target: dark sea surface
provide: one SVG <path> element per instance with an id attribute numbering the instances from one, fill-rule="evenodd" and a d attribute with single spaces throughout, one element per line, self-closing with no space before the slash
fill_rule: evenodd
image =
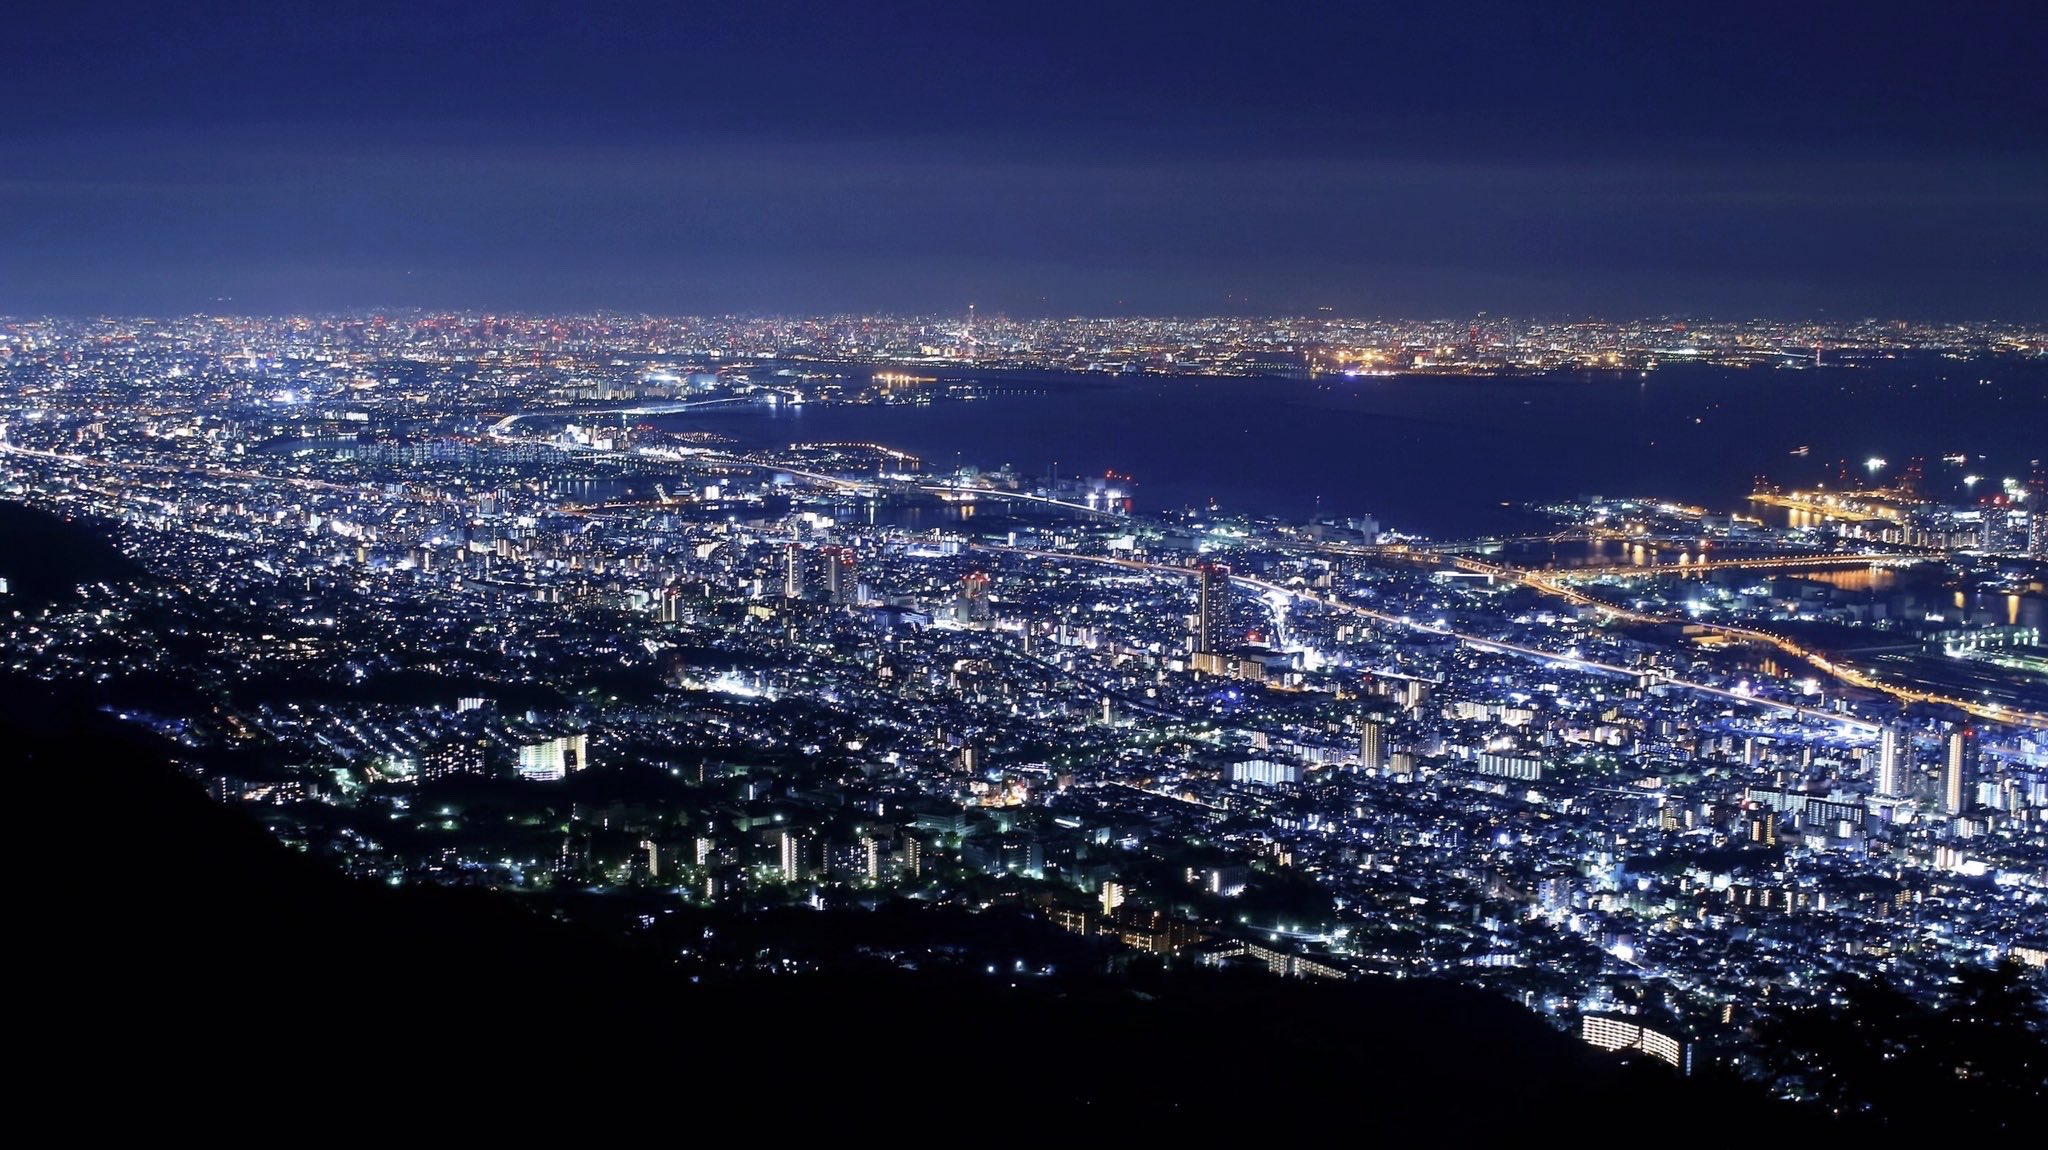
<path id="1" fill-rule="evenodd" d="M 1135 476 L 1138 512 L 1217 505 L 1220 510 L 1287 517 L 1374 515 L 1387 528 L 1446 539 L 1515 532 L 1533 525 L 1526 504 L 1585 495 L 1658 497 L 1721 510 L 1742 510 L 1759 474 L 1785 485 L 1837 484 L 1844 462 L 1857 479 L 1872 474 L 1865 461 L 1884 458 L 1878 479 L 1893 477 L 1915 456 L 1923 459 L 1925 491 L 1960 495 L 1965 474 L 1982 475 L 1975 495 L 1995 493 L 2002 478 L 2027 479 L 2035 460 L 2048 459 L 2048 361 L 1955 361 L 1931 356 L 1819 369 L 1668 367 L 1647 374 L 1490 378 L 1406 376 L 1315 380 L 1060 376 L 990 380 L 988 398 L 909 405 L 811 405 L 660 417 L 666 428 L 719 431 L 752 448 L 825 441 L 875 442 L 918 454 L 930 470 L 1010 464 L 1024 474 L 1100 475 L 1109 470 Z M 1969 457 L 1963 466 L 1942 461 L 1958 452 Z"/>

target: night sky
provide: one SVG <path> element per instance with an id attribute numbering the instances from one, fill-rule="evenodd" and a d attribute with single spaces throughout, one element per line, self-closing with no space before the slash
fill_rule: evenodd
<path id="1" fill-rule="evenodd" d="M 1089 313 L 1599 314 L 2048 319 L 2048 9 L 2036 4 L 1568 4 L 838 3 L 95 3 L 15 4 L 0 31 L 0 314 L 343 310 L 407 307 L 681 313 L 1001 310 L 1021 315 Z"/>

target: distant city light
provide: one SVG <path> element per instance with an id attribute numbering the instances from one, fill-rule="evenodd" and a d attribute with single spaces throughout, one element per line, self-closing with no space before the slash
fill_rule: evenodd
<path id="1" fill-rule="evenodd" d="M 1947 477 L 1910 494 L 1873 482 L 1729 487 L 1695 497 L 1500 499 L 1553 520 L 1483 538 L 1416 535 L 1378 523 L 1321 473 L 1308 413 L 1272 438 L 1233 422 L 1220 449 L 1183 434 L 1237 388 L 1190 377 L 1289 373 L 1348 400 L 1386 391 L 1276 352 L 1376 340 L 1423 349 L 1437 374 L 1546 372 L 1620 353 L 1633 375 L 1673 325 L 1533 329 L 1490 320 L 1453 330 L 1181 321 L 1016 321 L 983 314 L 973 332 L 979 371 L 1146 375 L 953 407 L 943 469 L 836 423 L 911 436 L 934 405 L 1004 394 L 966 381 L 944 324 L 595 320 L 179 321 L 141 339 L 99 321 L 0 326 L 0 451 L 17 510 L 102 525 L 154 579 L 79 576 L 55 609 L 0 577 L 0 621 L 17 669 L 109 699 L 110 712 L 208 755 L 260 739 L 264 769 L 205 775 L 207 792 L 293 834 L 296 846 L 382 882 L 575 892 L 596 921 L 657 922 L 631 909 L 935 905 L 976 914 L 1018 880 L 1057 929 L 1183 966 L 1244 966 L 1286 977 L 1494 978 L 1549 1014 L 1606 1005 L 1618 963 L 1698 988 L 1769 977 L 1789 1010 L 1815 1007 L 1843 959 L 1890 971 L 1902 953 L 1843 953 L 1843 931 L 1881 939 L 1903 909 L 1967 945 L 1915 950 L 1899 985 L 1931 1002 L 1955 968 L 2001 946 L 2046 969 L 2048 948 L 2006 943 L 2039 865 L 2022 831 L 2048 810 L 2037 749 L 2048 718 L 2007 672 L 2038 650 L 2039 474 L 1965 499 Z M 1041 467 L 1052 444 L 1031 427 L 1115 416 L 1118 388 L 1167 412 L 1115 424 L 1125 458 Z M 1259 464 L 1279 493 L 1197 513 L 1182 492 L 1213 470 L 1220 450 Z M 1046 976 L 1045 953 L 879 949 L 861 961 Z M 1768 369 L 1803 328 L 1770 339 L 1694 324 L 1680 353 Z M 690 966 L 818 970 L 815 958 L 664 935 Z M 125 685 L 199 677 L 206 706 L 176 712 L 185 691 L 127 698 Z M 1826 342 L 1841 349 L 1957 337 L 1890 326 Z M 1724 943 L 1784 914 L 1794 926 L 1760 956 Z M 2025 477 L 2036 464 L 1987 434 L 1975 461 Z M 264 375 L 221 380 L 218 349 L 248 345 Z M 1644 1026 L 1611 1018 L 1590 1032 L 1643 1052 Z M 1815 458 L 1847 459 L 1825 418 L 1811 415 Z M 1562 945 L 1609 959 L 1532 972 Z M 1368 424 L 1342 441 L 1367 453 L 1397 434 Z M 2019 430 L 2043 421 L 2008 394 L 1997 411 Z M 1256 904 L 1236 921 L 1189 890 Z M 1731 391 L 1715 422 L 1757 427 Z M 1270 903 L 1270 879 L 1327 897 Z M 831 365 L 911 363 L 929 379 Z M 1725 1008 L 1697 1021 L 1746 1044 Z M 683 405 L 745 414 L 709 428 Z M 1451 476 L 1470 455 L 1442 449 L 1430 462 Z M 1929 898 L 1977 874 L 1968 899 Z M 1428 379 L 1455 404 L 1482 393 Z"/>

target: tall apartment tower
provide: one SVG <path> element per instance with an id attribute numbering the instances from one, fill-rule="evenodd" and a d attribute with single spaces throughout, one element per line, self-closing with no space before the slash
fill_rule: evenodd
<path id="1" fill-rule="evenodd" d="M 798 544 L 792 542 L 785 545 L 785 565 L 783 587 L 784 598 L 801 598 L 804 593 L 804 572 L 802 551 Z"/>
<path id="2" fill-rule="evenodd" d="M 1877 769 L 1876 792 L 1880 797 L 1897 797 L 1904 792 L 1905 771 L 1910 745 L 1910 733 L 1894 725 L 1886 725 L 1880 732 Z"/>
<path id="3" fill-rule="evenodd" d="M 842 606 L 853 599 L 854 578 L 851 562 L 844 553 L 833 553 L 827 555 L 826 568 L 826 580 L 827 594 L 831 603 Z"/>
<path id="4" fill-rule="evenodd" d="M 1225 639 L 1228 631 L 1227 606 L 1229 591 L 1229 568 L 1212 563 L 1203 563 L 1197 569 L 1197 611 L 1193 640 L 1195 654 L 1215 653 L 1227 646 Z"/>
<path id="5" fill-rule="evenodd" d="M 1360 764 L 1362 770 L 1376 773 L 1381 771 L 1387 766 L 1387 753 L 1385 724 L 1377 719 L 1368 718 L 1361 721 Z"/>
<path id="6" fill-rule="evenodd" d="M 963 621 L 984 621 L 989 618 L 991 609 L 989 596 L 990 578 L 986 573 L 977 571 L 969 574 L 962 579 L 959 606 Z"/>
<path id="7" fill-rule="evenodd" d="M 1966 728 L 1953 731 L 1948 738 L 1940 780 L 1943 813 L 1952 816 L 1960 814 L 1965 806 L 1966 785 L 1967 747 L 1970 731 Z"/>

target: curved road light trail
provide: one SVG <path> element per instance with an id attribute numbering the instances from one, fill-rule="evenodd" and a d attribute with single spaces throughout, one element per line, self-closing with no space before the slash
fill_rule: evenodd
<path id="1" fill-rule="evenodd" d="M 1453 639 L 1470 646 L 1579 668 L 1632 677 L 1646 673 L 1640 669 L 1617 666 L 1552 651 L 1492 639 L 1385 613 L 1332 597 L 1327 597 L 1249 577 L 1232 575 L 1233 582 L 1317 604 L 1406 629 Z M 1734 690 L 1656 674 L 1657 678 L 1672 686 L 1874 732 L 1879 727 L 1877 723 L 1745 694 Z M 1193 569 L 1174 565 L 975 543 L 975 549 L 1051 560 L 1085 562 L 1192 577 Z"/>

